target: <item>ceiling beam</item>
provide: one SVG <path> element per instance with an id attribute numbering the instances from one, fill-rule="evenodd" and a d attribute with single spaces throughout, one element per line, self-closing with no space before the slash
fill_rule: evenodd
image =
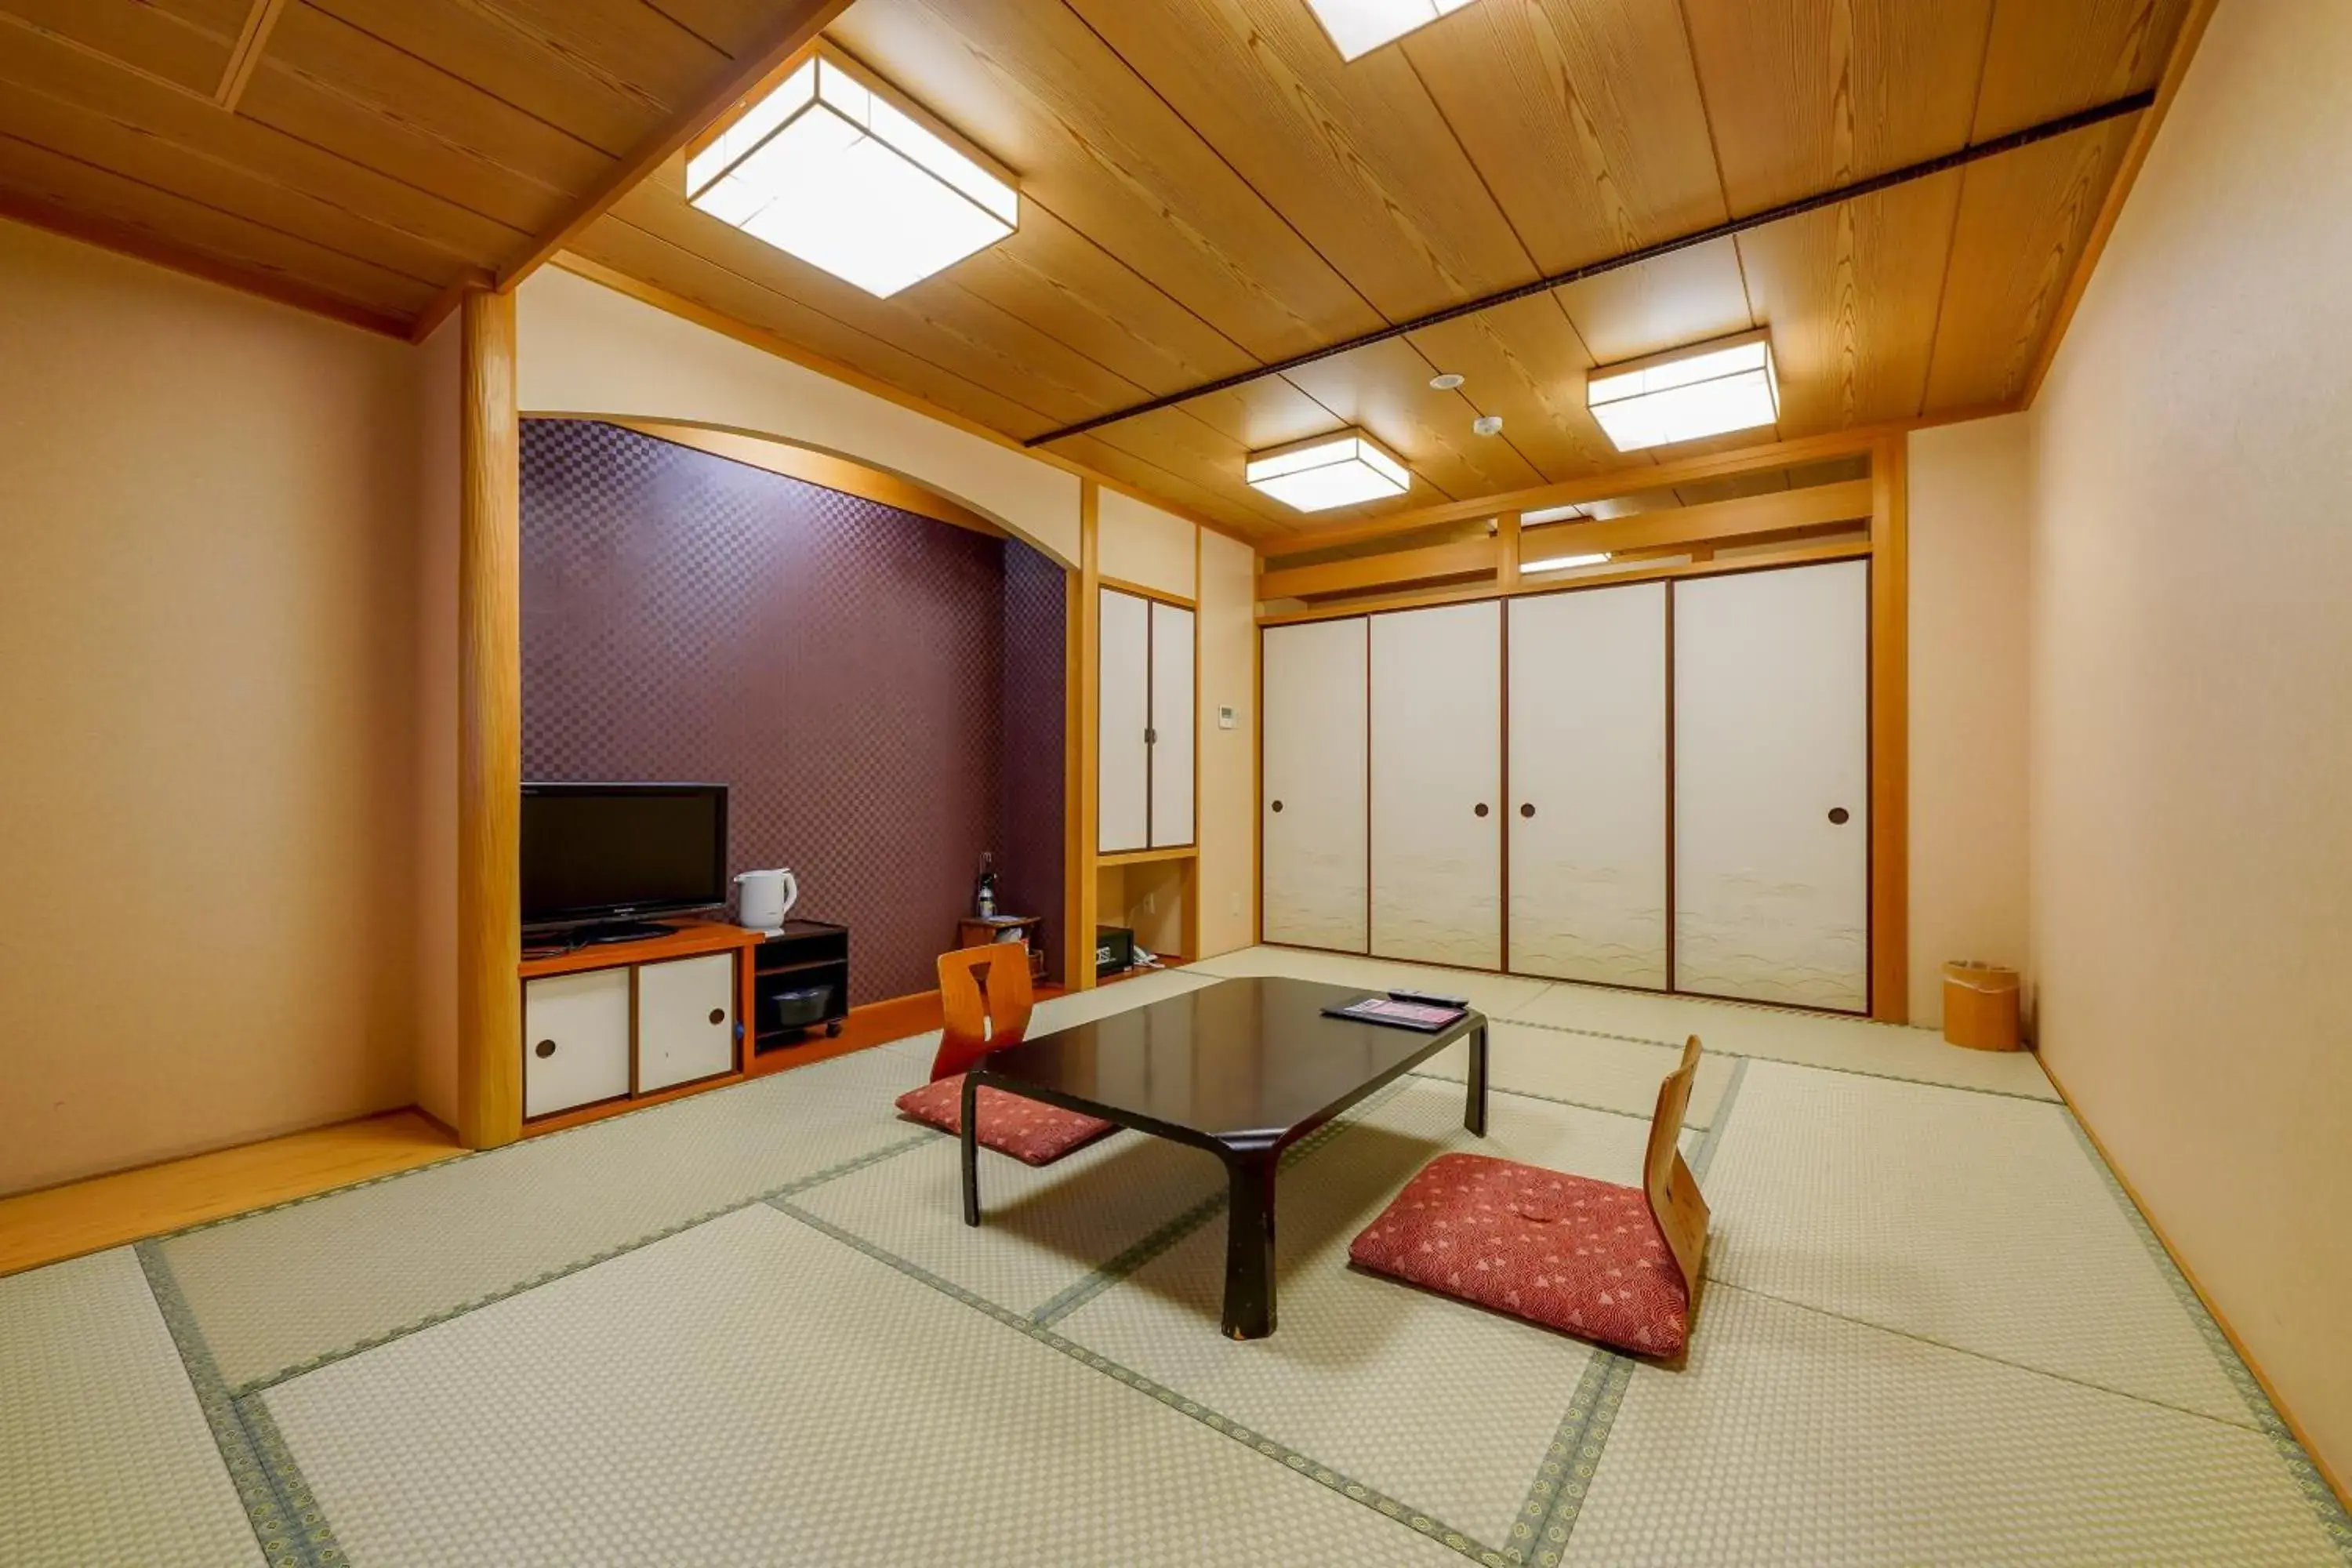
<path id="1" fill-rule="evenodd" d="M 1024 444 L 1033 448 L 1224 391 L 1550 291 L 1557 289 L 1948 172 L 2147 109 L 2156 101 L 2155 89 L 2147 89 L 2000 136 L 1648 246 L 1590 263 L 1183 390 L 1096 416 L 1029 438 Z"/>
<path id="2" fill-rule="evenodd" d="M 215 99 L 221 108 L 234 112 L 267 47 L 268 37 L 285 6 L 286 0 L 254 0 L 243 28 L 227 62 Z"/>

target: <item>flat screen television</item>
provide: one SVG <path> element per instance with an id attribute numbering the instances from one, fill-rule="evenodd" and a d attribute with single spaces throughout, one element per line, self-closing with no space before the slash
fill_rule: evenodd
<path id="1" fill-rule="evenodd" d="M 522 787 L 520 824 L 521 913 L 525 928 L 571 928 L 577 940 L 621 940 L 653 933 L 646 917 L 712 908 L 727 901 L 728 789 L 724 784 L 681 783 L 526 783 Z"/>

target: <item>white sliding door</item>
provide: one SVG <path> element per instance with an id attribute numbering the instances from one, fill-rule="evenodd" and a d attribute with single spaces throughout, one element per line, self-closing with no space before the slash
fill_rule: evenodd
<path id="1" fill-rule="evenodd" d="M 1150 841 L 1149 799 L 1150 749 L 1147 738 L 1150 710 L 1150 603 L 1139 596 L 1104 588 L 1099 594 L 1098 724 L 1098 851 L 1112 852 L 1147 847 Z"/>
<path id="2" fill-rule="evenodd" d="M 1367 740 L 1368 623 L 1361 617 L 1267 627 L 1262 632 L 1262 925 L 1264 941 L 1358 952 L 1367 951 Z"/>
<path id="3" fill-rule="evenodd" d="M 1153 735 L 1150 762 L 1150 843 L 1154 848 L 1191 844 L 1194 837 L 1194 759 L 1196 743 L 1194 694 L 1194 613 L 1190 609 L 1155 602 L 1150 605 L 1150 720 Z"/>
<path id="4" fill-rule="evenodd" d="M 1484 968 L 1501 967 L 1501 605 L 1490 601 L 1371 616 L 1370 784 L 1370 952 L 1379 956 Z"/>
<path id="5" fill-rule="evenodd" d="M 1515 973 L 1659 989 L 1667 986 L 1667 661 L 1665 587 L 1660 583 L 1516 598 L 1508 604 L 1509 965 Z"/>
<path id="6" fill-rule="evenodd" d="M 1675 986 L 1688 992 L 1863 1012 L 1868 1004 L 1868 565 L 1854 562 L 1681 582 L 1675 584 Z"/>

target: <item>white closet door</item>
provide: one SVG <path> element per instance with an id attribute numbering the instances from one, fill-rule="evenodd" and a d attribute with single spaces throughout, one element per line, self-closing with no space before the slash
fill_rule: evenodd
<path id="1" fill-rule="evenodd" d="M 1154 602 L 1150 605 L 1150 721 L 1154 739 L 1150 755 L 1150 842 L 1155 847 L 1192 844 L 1194 837 L 1194 756 L 1195 751 L 1194 615 L 1192 610 Z"/>
<path id="2" fill-rule="evenodd" d="M 1675 986 L 1688 992 L 1862 1012 L 1868 1005 L 1868 566 L 1862 562 L 1677 583 L 1675 591 Z"/>
<path id="3" fill-rule="evenodd" d="M 1483 968 L 1501 967 L 1501 605 L 1488 602 L 1375 616 L 1370 633 L 1371 952 L 1378 956 Z"/>
<path id="4" fill-rule="evenodd" d="M 1150 750 L 1145 735 L 1150 722 L 1150 602 L 1135 595 L 1104 588 L 1100 593 L 1098 679 L 1098 851 L 1112 852 L 1148 847 Z"/>
<path id="5" fill-rule="evenodd" d="M 1667 670 L 1665 589 L 1658 583 L 1517 598 L 1509 605 L 1509 965 L 1517 973 L 1657 989 L 1667 985 Z"/>
<path id="6" fill-rule="evenodd" d="M 1262 634 L 1262 931 L 1268 942 L 1361 953 L 1367 950 L 1367 737 L 1368 633 L 1366 620 L 1357 618 L 1266 627 Z"/>

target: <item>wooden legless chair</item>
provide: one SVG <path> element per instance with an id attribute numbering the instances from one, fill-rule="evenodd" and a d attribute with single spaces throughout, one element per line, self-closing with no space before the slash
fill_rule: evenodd
<path id="1" fill-rule="evenodd" d="M 1696 1311 L 1710 1212 L 1691 1170 L 1679 1151 L 1679 1137 L 1701 1053 L 1700 1040 L 1695 1035 L 1687 1037 L 1679 1067 L 1662 1082 L 1648 1138 L 1644 1162 L 1644 1190 L 1653 1216 L 1683 1279 L 1692 1311 Z"/>
<path id="2" fill-rule="evenodd" d="M 988 1053 L 1019 1042 L 1024 1037 L 1034 1002 L 1027 943 L 1005 942 L 941 953 L 937 963 L 943 1014 L 943 1036 L 930 1072 L 933 1081 L 963 1072 Z"/>

